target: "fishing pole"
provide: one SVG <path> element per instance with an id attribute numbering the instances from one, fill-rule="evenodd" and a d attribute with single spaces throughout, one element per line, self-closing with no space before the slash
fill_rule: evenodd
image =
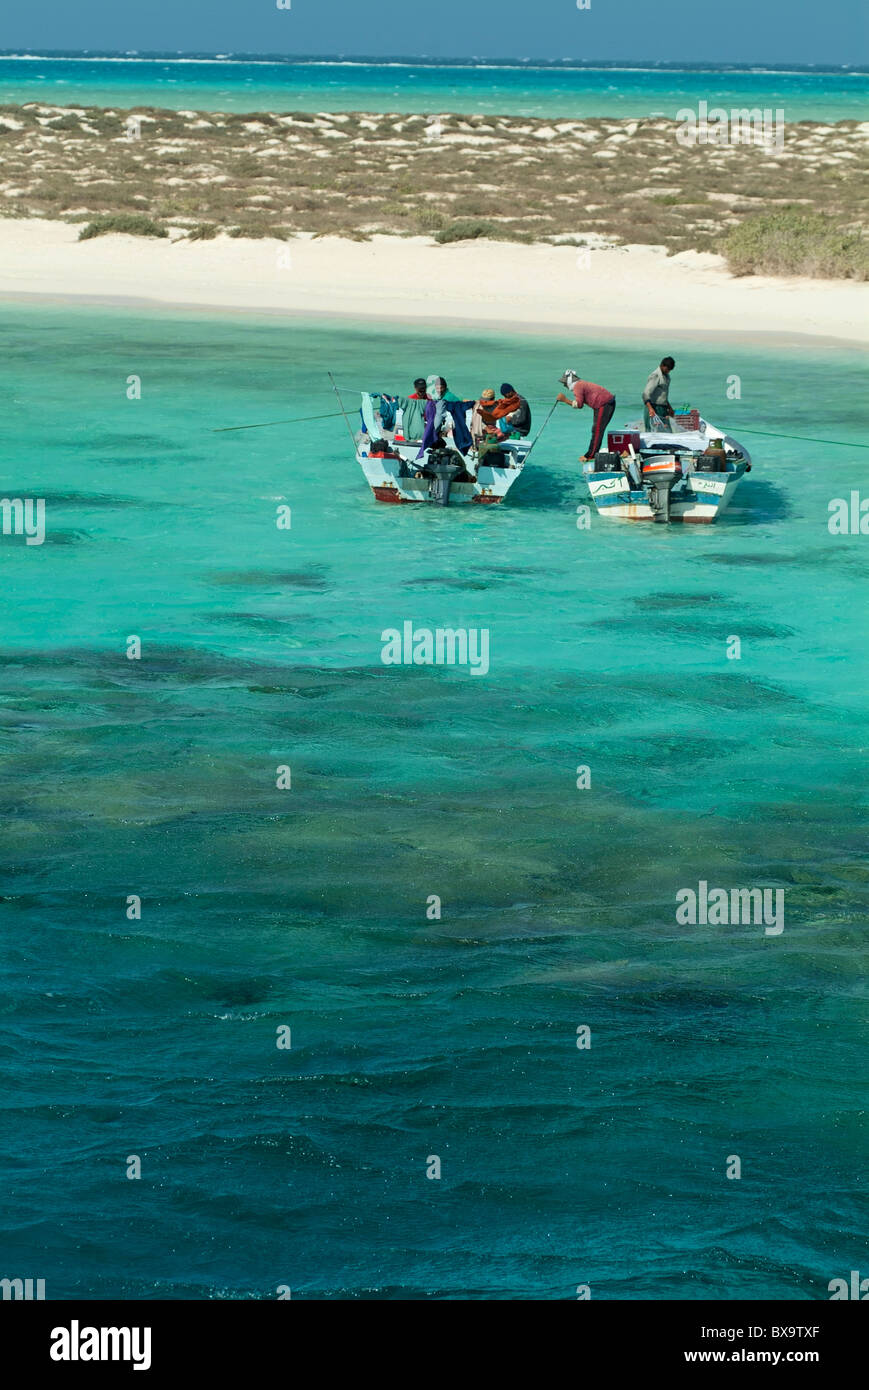
<path id="1" fill-rule="evenodd" d="M 230 427 L 221 427 L 213 430 L 210 432 L 228 432 L 258 428 L 271 427 L 277 425 L 286 424 L 305 423 L 326 418 L 335 418 L 340 412 L 334 411 L 326 414 L 309 417 L 303 417 L 290 420 L 284 420 L 276 422 L 267 422 L 250 425 Z"/>
<path id="2" fill-rule="evenodd" d="M 547 425 L 557 407 L 558 401 L 553 404 L 544 422 L 533 441 L 525 457 L 526 462 Z"/>
<path id="3" fill-rule="evenodd" d="M 354 447 L 354 452 L 356 449 L 356 438 L 350 424 L 350 421 L 344 408 L 338 388 L 335 383 L 331 372 L 327 372 L 329 378 L 337 398 L 343 415 Z"/>

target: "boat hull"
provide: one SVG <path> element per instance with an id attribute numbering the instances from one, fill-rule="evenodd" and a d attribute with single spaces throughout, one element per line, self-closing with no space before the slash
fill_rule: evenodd
<path id="1" fill-rule="evenodd" d="M 637 487 L 624 469 L 587 473 L 586 480 L 599 515 L 614 520 L 643 521 L 695 524 L 711 524 L 725 512 L 740 481 L 752 465 L 748 449 L 694 411 L 690 428 L 643 431 L 639 424 L 625 427 L 640 440 L 632 468 L 642 467 L 645 487 Z M 669 494 L 668 514 L 655 512 L 648 488 L 655 488 L 656 476 L 672 479 L 674 471 L 678 476 Z M 709 446 L 714 439 L 720 440 L 725 467 L 707 469 Z"/>
<path id="2" fill-rule="evenodd" d="M 389 504 L 431 504 L 430 479 L 423 477 L 415 478 L 413 474 L 418 446 L 408 447 L 401 448 L 403 459 L 386 459 L 361 453 L 357 453 L 357 459 L 376 501 Z M 452 482 L 448 505 L 499 505 L 521 477 L 524 465 L 524 455 L 516 453 L 512 467 L 487 467 L 484 463 L 478 466 L 475 480 L 468 482 Z"/>
<path id="3" fill-rule="evenodd" d="M 428 503 L 432 501 L 428 495 L 420 496 L 407 495 L 393 485 L 371 486 L 376 501 L 391 504 L 411 504 Z M 497 504 L 503 501 L 506 494 L 499 495 L 483 492 L 466 495 L 462 491 L 463 485 L 453 484 L 450 495 L 450 504 L 460 503 L 483 504 Z"/>
<path id="4" fill-rule="evenodd" d="M 711 524 L 725 512 L 745 471 L 745 464 L 729 464 L 727 472 L 693 473 L 671 493 L 669 519 L 670 523 Z M 587 475 L 588 486 L 599 515 L 611 520 L 654 521 L 655 515 L 645 490 L 632 488 L 624 472 L 600 472 Z"/>

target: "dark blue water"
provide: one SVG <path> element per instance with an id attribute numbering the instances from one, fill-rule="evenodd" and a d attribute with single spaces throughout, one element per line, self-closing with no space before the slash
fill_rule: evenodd
<path id="1" fill-rule="evenodd" d="M 576 460 L 587 441 L 574 414 L 557 415 L 530 461 L 525 493 L 503 509 L 390 509 L 371 500 L 338 417 L 290 429 L 211 435 L 212 426 L 329 411 L 328 368 L 349 385 L 384 386 L 440 370 L 463 392 L 512 379 L 541 412 L 574 348 L 566 343 L 298 323 L 49 308 L 3 313 L 4 495 L 45 497 L 49 529 L 41 548 L 0 536 L 2 580 L 0 1042 L 8 1107 L 0 1140 L 3 1274 L 46 1278 L 49 1298 L 273 1298 L 283 1283 L 298 1297 L 572 1298 L 581 1283 L 597 1298 L 819 1298 L 864 1257 L 866 978 L 865 897 L 866 537 L 829 535 L 828 500 L 868 481 L 865 450 L 754 438 L 755 464 L 728 517 L 709 529 L 575 525 L 587 497 Z M 829 350 L 772 352 L 672 342 L 683 396 L 726 424 L 866 441 L 860 361 Z M 380 632 L 404 622 L 488 628 L 491 672 L 383 666 Z M 784 888 L 786 930 L 773 938 L 755 926 L 678 926 L 675 893 L 699 883 Z M 585 343 L 586 360 L 629 406 L 662 344 Z M 827 417 L 804 415 L 823 379 Z M 740 372 L 743 401 L 725 402 L 726 378 Z M 278 503 L 292 505 L 292 530 L 276 530 Z M 128 373 L 142 376 L 142 400 L 126 400 Z M 125 659 L 128 636 L 142 638 L 142 660 Z M 280 765 L 292 766 L 292 790 L 275 788 Z M 142 920 L 126 919 L 129 894 L 142 898 Z M 742 1159 L 742 1179 L 726 1179 L 730 1155 Z M 591 788 L 576 789 L 579 764 L 591 768 Z M 576 1048 L 579 1026 L 591 1027 L 591 1049 Z"/>

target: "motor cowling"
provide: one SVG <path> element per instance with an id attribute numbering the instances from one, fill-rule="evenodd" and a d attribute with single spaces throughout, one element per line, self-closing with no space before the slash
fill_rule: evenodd
<path id="1" fill-rule="evenodd" d="M 444 449 L 431 449 L 423 467 L 423 473 L 429 480 L 429 496 L 432 502 L 444 506 L 448 506 L 452 484 L 458 475 L 464 471 L 464 463 L 461 457 L 453 451 Z"/>
<path id="2" fill-rule="evenodd" d="M 670 512 L 670 498 L 673 487 L 683 476 L 680 460 L 674 456 L 645 459 L 642 466 L 642 482 L 648 493 L 649 500 L 655 522 L 668 523 Z"/>

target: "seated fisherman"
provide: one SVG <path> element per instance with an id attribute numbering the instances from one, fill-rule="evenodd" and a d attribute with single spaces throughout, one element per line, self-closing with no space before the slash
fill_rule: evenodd
<path id="1" fill-rule="evenodd" d="M 490 412 L 493 420 L 500 423 L 497 428 L 496 438 L 500 441 L 513 437 L 526 437 L 531 429 L 531 411 L 527 400 L 519 394 L 511 384 L 503 383 L 500 388 L 501 397 Z"/>
<path id="2" fill-rule="evenodd" d="M 670 382 L 670 374 L 675 366 L 674 358 L 668 356 L 663 359 L 660 364 L 649 376 L 642 395 L 646 428 L 651 431 L 660 422 L 666 423 L 667 419 L 674 416 L 675 412 L 669 403 L 668 397 Z"/>
<path id="3" fill-rule="evenodd" d="M 493 388 L 485 388 L 481 393 L 479 400 L 474 404 L 471 423 L 471 434 L 474 447 L 479 450 L 483 444 L 493 440 L 498 431 L 492 413 L 496 403 L 496 396 Z"/>

